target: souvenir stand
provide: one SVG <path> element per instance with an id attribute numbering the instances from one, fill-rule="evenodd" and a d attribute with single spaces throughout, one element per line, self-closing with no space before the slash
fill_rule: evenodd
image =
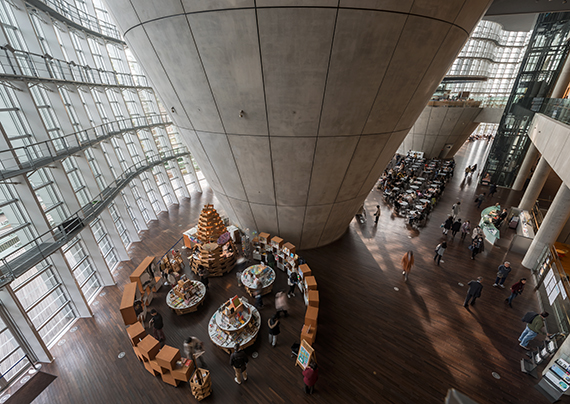
<path id="1" fill-rule="evenodd" d="M 485 239 L 494 245 L 496 240 L 500 239 L 500 233 L 493 223 L 493 221 L 501 212 L 500 206 L 494 205 L 482 210 L 481 215 L 481 219 L 479 225 L 483 231 L 485 236 Z"/>
<path id="2" fill-rule="evenodd" d="M 221 276 L 231 271 L 235 265 L 237 258 L 237 253 L 231 236 L 219 215 L 212 205 L 205 205 L 200 215 L 198 225 L 196 231 L 192 229 L 184 234 L 185 246 L 190 245 L 193 250 L 192 254 L 189 258 L 191 268 L 193 272 L 197 274 L 200 265 L 207 269 L 210 276 Z"/>
<path id="3" fill-rule="evenodd" d="M 258 265 L 252 265 L 243 271 L 241 277 L 241 282 L 250 296 L 255 296 L 255 293 L 258 289 L 255 283 L 259 282 L 261 286 L 261 294 L 264 295 L 271 293 L 275 278 L 275 271 L 270 267 L 262 263 Z"/>
<path id="4" fill-rule="evenodd" d="M 206 289 L 203 283 L 195 280 L 185 279 L 181 279 L 169 292 L 166 299 L 167 304 L 177 315 L 181 315 L 197 311 L 198 307 L 204 302 L 206 294 Z"/>
<path id="5" fill-rule="evenodd" d="M 242 348 L 246 348 L 254 343 L 260 328 L 261 322 L 261 318 L 257 309 L 253 306 L 246 302 L 244 298 L 239 298 L 235 296 L 223 304 L 212 316 L 209 323 L 208 330 L 210 338 L 214 344 L 222 349 L 229 354 L 231 354 L 236 343 L 240 344 Z"/>

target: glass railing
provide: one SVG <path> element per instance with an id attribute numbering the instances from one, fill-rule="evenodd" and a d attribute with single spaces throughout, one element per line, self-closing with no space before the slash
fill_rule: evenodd
<path id="1" fill-rule="evenodd" d="M 135 130 L 141 128 L 168 125 L 172 124 L 167 114 L 155 114 L 128 118 L 111 122 L 64 136 L 7 150 L 0 150 L 0 179 L 6 179 L 46 165 L 54 161 L 60 160 L 74 153 L 84 150 L 120 133 Z"/>
<path id="2" fill-rule="evenodd" d="M 54 227 L 23 246 L 0 259 L 0 287 L 5 285 L 45 259 L 71 240 L 106 208 L 128 183 L 143 172 L 168 161 L 189 155 L 189 151 L 183 147 L 152 155 L 148 155 L 142 160 L 127 169 L 120 175 L 99 194 L 92 199 L 89 203 L 83 206 L 60 224 Z"/>
<path id="3" fill-rule="evenodd" d="M 65 18 L 89 30 L 117 40 L 122 42 L 122 38 L 118 30 L 115 25 L 99 20 L 95 17 L 79 9 L 74 5 L 62 0 L 38 0 L 48 6 L 55 12 Z"/>
<path id="4" fill-rule="evenodd" d="M 53 80 L 53 79 L 107 86 L 136 87 L 149 87 L 146 77 L 142 75 L 132 75 L 129 73 L 119 73 L 112 71 L 107 71 L 86 66 L 79 65 L 74 62 L 69 62 L 59 59 L 55 59 L 48 55 L 43 55 L 12 49 L 8 46 L 0 46 L 0 67 L 3 74 L 14 75 L 20 77 L 30 77 L 42 79 Z"/>
<path id="5" fill-rule="evenodd" d="M 570 99 L 545 99 L 542 103 L 542 105 L 540 109 L 540 113 L 566 124 L 570 124 Z"/>
<path id="6" fill-rule="evenodd" d="M 428 103 L 428 106 L 441 107 L 469 107 L 492 108 L 504 108 L 508 100 L 508 96 L 483 96 L 474 94 L 464 98 L 461 93 L 455 93 L 445 94 L 445 96 L 436 93 Z"/>

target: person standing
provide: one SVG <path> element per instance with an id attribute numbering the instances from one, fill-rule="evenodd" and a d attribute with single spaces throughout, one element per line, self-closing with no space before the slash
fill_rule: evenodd
<path id="1" fill-rule="evenodd" d="M 186 358 L 189 358 L 193 360 L 200 359 L 200 366 L 205 369 L 206 364 L 202 357 L 205 352 L 203 342 L 196 337 L 192 336 L 184 340 L 183 346 L 183 350 Z"/>
<path id="2" fill-rule="evenodd" d="M 404 254 L 404 255 L 401 261 L 402 265 L 404 280 L 407 282 L 409 274 L 413 265 L 414 265 L 414 259 L 413 250 L 412 252 L 411 250 Z"/>
<path id="3" fill-rule="evenodd" d="M 458 200 L 452 207 L 452 216 L 454 220 L 456 219 L 460 212 L 460 203 Z"/>
<path id="4" fill-rule="evenodd" d="M 269 331 L 269 340 L 270 344 L 274 347 L 276 346 L 277 338 L 277 337 L 280 333 L 280 323 L 278 319 L 278 315 L 274 314 L 268 321 Z"/>
<path id="5" fill-rule="evenodd" d="M 248 359 L 246 353 L 240 349 L 240 344 L 236 343 L 234 347 L 234 352 L 230 356 L 230 365 L 234 368 L 235 374 L 235 379 L 234 379 L 237 384 L 242 384 L 242 379 L 247 382 L 247 365 Z"/>
<path id="6" fill-rule="evenodd" d="M 375 222 L 376 226 L 379 220 L 380 214 L 381 210 L 380 212 L 380 206 L 378 205 L 376 205 L 376 212 L 374 214 L 375 218 Z"/>
<path id="7" fill-rule="evenodd" d="M 473 230 L 472 236 L 472 240 L 474 240 L 478 238 L 483 236 L 483 231 L 479 225 L 477 225 Z"/>
<path id="8" fill-rule="evenodd" d="M 549 313 L 545 311 L 535 316 L 530 323 L 527 323 L 525 329 L 517 340 L 520 342 L 519 346 L 526 350 L 530 350 L 527 346 L 529 342 L 535 338 L 539 334 L 547 335 L 549 337 L 552 335 L 541 331 L 544 326 L 544 319 L 548 317 Z"/>
<path id="9" fill-rule="evenodd" d="M 454 238 L 456 234 L 460 231 L 461 227 L 461 220 L 459 217 L 453 224 L 451 230 L 452 230 L 452 234 L 453 238 Z"/>
<path id="10" fill-rule="evenodd" d="M 483 193 L 478 195 L 476 200 L 477 208 L 480 208 L 483 201 L 484 201 L 486 193 Z"/>
<path id="11" fill-rule="evenodd" d="M 480 276 L 476 280 L 472 280 L 468 283 L 469 289 L 468 289 L 466 298 L 464 303 L 464 307 L 468 308 L 469 304 L 474 305 L 477 298 L 481 298 L 481 293 L 483 286 L 480 282 L 484 279 Z"/>
<path id="12" fill-rule="evenodd" d="M 507 303 L 512 309 L 512 302 L 516 296 L 520 295 L 523 291 L 526 283 L 527 282 L 526 278 L 521 278 L 519 281 L 511 286 L 511 294 L 509 298 L 505 299 L 505 303 Z"/>
<path id="13" fill-rule="evenodd" d="M 480 252 L 482 243 L 483 243 L 483 239 L 480 237 L 475 238 L 477 239 L 473 239 L 473 241 L 470 247 L 469 247 L 472 253 L 471 255 L 471 259 L 474 260 L 476 255 Z"/>
<path id="14" fill-rule="evenodd" d="M 448 215 L 448 217 L 446 220 L 443 224 L 443 234 L 447 235 L 452 226 L 453 222 L 453 219 L 451 215 Z"/>
<path id="15" fill-rule="evenodd" d="M 203 283 L 207 291 L 209 288 L 209 279 L 208 281 L 209 274 L 208 270 L 202 265 L 199 265 L 198 268 L 198 274 L 200 278 L 200 282 Z"/>
<path id="16" fill-rule="evenodd" d="M 491 185 L 490 183 L 489 194 L 488 196 L 491 197 L 496 193 L 497 189 L 497 188 L 496 184 L 492 183 Z"/>
<path id="17" fill-rule="evenodd" d="M 291 296 L 295 297 L 294 290 L 295 292 L 295 288 L 298 283 L 298 276 L 296 272 L 292 271 L 290 277 L 289 275 L 288 282 L 289 290 L 287 294 L 288 298 L 292 297 Z"/>
<path id="18" fill-rule="evenodd" d="M 279 291 L 275 296 L 275 303 L 276 313 L 278 317 L 279 319 L 282 313 L 283 313 L 284 317 L 288 317 L 288 305 L 286 297 L 286 295 L 283 291 Z"/>
<path id="19" fill-rule="evenodd" d="M 154 309 L 152 309 L 150 313 L 151 314 L 151 318 L 148 325 L 153 327 L 153 334 L 156 339 L 160 342 L 162 343 L 166 340 L 165 335 L 163 331 L 163 319 L 161 315 Z"/>
<path id="20" fill-rule="evenodd" d="M 441 242 L 443 243 L 438 244 L 438 245 L 435 249 L 435 251 L 434 262 L 435 260 L 438 266 L 440 262 L 445 262 L 441 260 L 441 259 L 447 247 L 447 245 L 446 241 Z"/>
<path id="21" fill-rule="evenodd" d="M 305 385 L 304 390 L 306 394 L 312 394 L 314 390 L 314 386 L 318 379 L 318 366 L 316 362 L 312 361 L 303 372 L 303 380 Z"/>
<path id="22" fill-rule="evenodd" d="M 461 240 L 463 240 L 465 239 L 467 234 L 469 234 L 471 230 L 470 222 L 471 221 L 467 220 L 461 225 Z"/>
<path id="23" fill-rule="evenodd" d="M 510 262 L 504 262 L 503 264 L 498 267 L 497 277 L 494 284 L 493 283 L 493 287 L 495 287 L 499 286 L 504 289 L 504 283 L 508 275 L 511 271 L 512 269 L 510 266 Z"/>

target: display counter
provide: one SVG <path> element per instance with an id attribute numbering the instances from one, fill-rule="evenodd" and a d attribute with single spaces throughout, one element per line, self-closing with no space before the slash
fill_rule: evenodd
<path id="1" fill-rule="evenodd" d="M 167 305 L 178 315 L 181 315 L 197 311 L 198 307 L 204 302 L 206 294 L 206 289 L 203 283 L 193 280 L 188 280 L 184 281 L 181 281 L 169 291 L 166 300 Z"/>
<path id="2" fill-rule="evenodd" d="M 273 285 L 275 281 L 275 271 L 270 267 L 262 263 L 262 264 L 251 266 L 244 270 L 241 276 L 241 281 L 250 296 L 254 296 L 256 291 L 257 291 L 261 285 L 261 294 L 264 295 L 271 293 Z"/>
<path id="3" fill-rule="evenodd" d="M 223 304 L 211 317 L 208 327 L 209 336 L 213 343 L 228 353 L 231 353 L 236 343 L 240 344 L 242 349 L 252 345 L 255 341 L 261 325 L 261 318 L 257 309 L 245 301 L 236 296 Z"/>
<path id="4" fill-rule="evenodd" d="M 490 207 L 485 208 L 481 213 L 481 219 L 479 225 L 483 231 L 486 240 L 492 244 L 494 244 L 500 237 L 500 232 L 493 223 L 493 219 L 497 217 L 500 213 L 501 209 L 499 205 L 495 205 Z"/>

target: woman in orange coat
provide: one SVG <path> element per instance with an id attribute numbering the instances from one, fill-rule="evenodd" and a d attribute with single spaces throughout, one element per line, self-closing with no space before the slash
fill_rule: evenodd
<path id="1" fill-rule="evenodd" d="M 414 264 L 414 260 L 413 251 L 410 250 L 404 255 L 401 261 L 402 265 L 403 273 L 403 275 L 406 282 L 408 280 L 408 276 L 411 269 Z"/>

